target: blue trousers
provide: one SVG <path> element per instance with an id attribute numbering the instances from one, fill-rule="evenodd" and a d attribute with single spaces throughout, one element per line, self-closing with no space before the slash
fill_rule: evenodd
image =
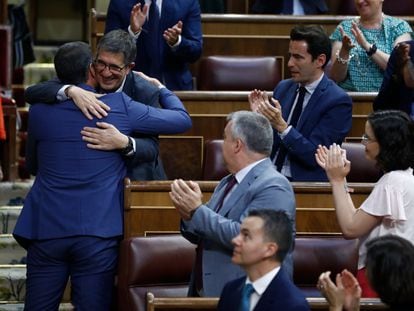
<path id="1" fill-rule="evenodd" d="M 77 311 L 110 310 L 113 295 L 114 278 L 116 273 L 119 238 L 103 238 L 88 236 L 79 236 L 66 238 L 32 241 L 28 247 L 27 258 L 27 276 L 26 287 L 25 310 L 32 311 L 53 311 L 58 310 L 69 276 L 71 281 L 71 296 L 72 303 Z"/>

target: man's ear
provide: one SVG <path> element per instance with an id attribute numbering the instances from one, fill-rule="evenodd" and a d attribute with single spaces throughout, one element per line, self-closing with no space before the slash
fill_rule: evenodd
<path id="1" fill-rule="evenodd" d="M 329 61 L 329 58 L 324 54 L 320 54 L 315 60 L 316 64 L 317 62 L 318 68 L 322 68 L 322 67 L 325 63 L 325 62 Z"/>
<path id="2" fill-rule="evenodd" d="M 268 246 L 266 253 L 267 257 L 274 257 L 276 253 L 278 250 L 278 245 L 274 242 L 270 242 L 269 244 L 268 242 L 267 248 Z"/>
<path id="3" fill-rule="evenodd" d="M 97 87 L 96 74 L 94 66 L 91 64 L 89 65 L 88 76 L 88 81 L 87 81 L 89 85 L 93 86 L 95 88 Z"/>
<path id="4" fill-rule="evenodd" d="M 129 70 L 133 70 L 133 69 L 135 66 L 135 62 L 130 62 L 132 63 L 128 64 L 128 68 Z"/>

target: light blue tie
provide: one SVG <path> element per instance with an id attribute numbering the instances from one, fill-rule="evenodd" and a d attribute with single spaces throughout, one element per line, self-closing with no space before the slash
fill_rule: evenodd
<path id="1" fill-rule="evenodd" d="M 251 283 L 247 283 L 244 287 L 242 292 L 242 296 L 240 306 L 239 311 L 249 311 L 250 307 L 250 298 L 251 294 L 255 291 Z"/>

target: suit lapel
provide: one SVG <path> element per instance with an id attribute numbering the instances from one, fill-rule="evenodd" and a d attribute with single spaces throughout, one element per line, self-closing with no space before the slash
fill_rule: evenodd
<path id="1" fill-rule="evenodd" d="M 269 166 L 273 166 L 269 159 L 267 159 L 253 167 L 250 171 L 245 177 L 240 184 L 238 184 L 237 188 L 231 193 L 229 197 L 225 202 L 219 212 L 220 215 L 226 215 L 232 208 L 232 207 L 236 206 L 236 208 L 240 208 L 244 209 L 246 207 L 236 204 L 245 194 L 248 190 L 251 185 L 258 176 L 262 173 L 265 168 Z M 222 189 L 221 193 L 225 190 Z"/>
<path id="2" fill-rule="evenodd" d="M 297 125 L 297 130 L 301 130 L 305 123 L 309 121 L 312 117 L 313 116 L 318 115 L 318 114 L 314 112 L 320 110 L 320 106 L 324 103 L 320 100 L 325 92 L 327 85 L 328 81 L 326 75 L 324 75 L 324 76 L 319 84 L 311 96 L 310 99 L 302 113 Z"/>
<path id="3" fill-rule="evenodd" d="M 282 113 L 283 119 L 287 121 L 293 105 L 297 92 L 296 93 L 297 87 L 297 83 L 292 83 L 287 92 L 287 94 L 286 99 L 283 99 L 284 102 L 281 103 L 282 107 Z"/>

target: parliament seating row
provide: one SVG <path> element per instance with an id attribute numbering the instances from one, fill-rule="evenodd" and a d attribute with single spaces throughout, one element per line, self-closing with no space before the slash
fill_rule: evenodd
<path id="1" fill-rule="evenodd" d="M 123 240 L 120 249 L 117 289 L 118 311 L 155 310 L 168 308 L 177 310 L 188 309 L 202 309 L 215 310 L 218 298 L 186 298 L 190 277 L 195 256 L 195 246 L 178 234 L 170 235 L 157 235 L 146 237 L 134 237 Z M 334 276 L 345 268 L 354 273 L 357 269 L 358 243 L 356 239 L 346 240 L 341 236 L 319 236 L 297 236 L 295 240 L 295 247 L 293 255 L 294 263 L 294 283 L 303 291 L 311 305 L 313 310 L 327 310 L 327 303 L 316 288 L 317 279 L 321 272 L 330 270 Z M 369 305 L 373 304 L 379 309 L 385 309 L 385 306 L 377 299 L 369 301 Z M 361 310 L 373 310 L 364 308 L 368 301 L 363 301 Z"/>
<path id="2" fill-rule="evenodd" d="M 206 57 L 214 55 L 241 56 L 280 56 L 284 58 L 284 78 L 288 77 L 287 73 L 289 72 L 287 66 L 288 55 L 289 35 L 292 28 L 299 24 L 314 24 L 323 25 L 330 34 L 338 24 L 345 18 L 352 18 L 353 16 L 318 15 L 312 16 L 270 15 L 245 15 L 223 14 L 202 14 L 203 50 L 202 57 Z M 106 13 L 99 13 L 92 9 L 90 15 L 90 34 L 89 39 L 93 51 L 96 51 L 96 45 L 98 41 L 103 35 L 106 17 Z M 199 77 L 200 60 L 190 66 L 194 77 Z M 414 16 L 404 16 L 403 18 L 409 22 L 413 27 L 414 24 Z"/>
<path id="3" fill-rule="evenodd" d="M 202 170 L 204 151 L 204 146 L 207 140 L 217 139 L 221 139 L 226 122 L 227 114 L 233 111 L 242 110 L 249 110 L 249 105 L 247 100 L 248 92 L 224 92 L 202 91 L 182 91 L 175 93 L 180 97 L 192 118 L 193 126 L 190 130 L 180 135 L 168 136 L 161 136 L 160 145 L 160 149 L 161 157 L 170 179 L 179 178 L 192 179 L 196 180 L 203 179 L 202 174 Z M 377 93 L 349 93 L 353 100 L 353 120 L 352 128 L 348 136 L 358 140 L 364 132 L 365 123 L 367 116 L 372 111 L 372 101 Z M 28 173 L 24 171 L 25 141 L 27 126 L 28 108 L 19 108 L 19 113 L 21 121 L 21 125 L 18 135 L 20 142 L 20 146 L 18 151 L 19 169 L 19 176 L 22 178 L 29 178 Z M 8 119 L 7 128 L 13 138 L 15 137 L 16 128 L 15 124 L 16 116 L 15 108 L 10 108 L 4 113 Z M 15 166 L 16 156 L 4 160 L 7 165 Z M 10 140 L 8 150 L 16 150 L 16 139 L 14 138 L 14 142 Z M 171 156 L 171 150 L 174 150 L 174 157 Z M 268 92 L 270 97 L 272 92 Z"/>
<path id="4" fill-rule="evenodd" d="M 172 181 L 131 181 L 126 178 L 124 192 L 124 235 L 126 238 L 136 236 L 144 236 L 162 232 L 162 233 L 175 232 L 179 231 L 179 216 L 173 205 L 169 196 Z M 329 183 L 319 182 L 292 182 L 292 185 L 296 201 L 296 229 L 299 234 L 329 234 L 336 235 L 341 233 L 337 220 L 333 203 L 332 190 Z M 351 196 L 355 206 L 360 206 L 372 190 L 374 183 L 349 183 L 349 187 L 353 189 Z M 219 181 L 197 181 L 203 194 L 203 202 L 207 202 L 211 196 Z"/>
<path id="5" fill-rule="evenodd" d="M 402 16 L 407 15 L 414 15 L 414 2 L 405 0 L 395 0 L 391 1 L 383 1 L 383 10 L 385 14 Z M 327 14 L 338 15 L 352 15 L 356 14 L 355 4 L 355 0 L 325 0 L 328 7 L 328 11 Z M 227 7 L 227 13 L 237 13 L 246 14 L 251 13 L 251 9 L 256 0 L 225 0 Z"/>

